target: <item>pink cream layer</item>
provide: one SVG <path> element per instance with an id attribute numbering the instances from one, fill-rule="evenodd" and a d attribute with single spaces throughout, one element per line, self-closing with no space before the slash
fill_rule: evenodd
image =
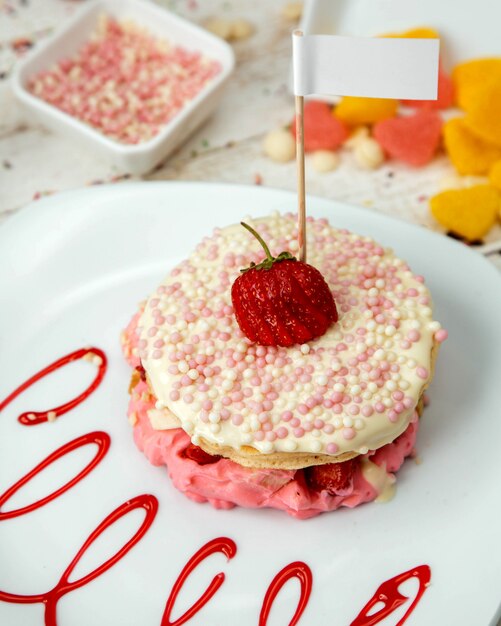
<path id="1" fill-rule="evenodd" d="M 135 416 L 134 438 L 137 445 L 153 465 L 166 465 L 174 486 L 192 500 L 202 503 L 207 502 L 218 509 L 230 509 L 237 505 L 250 508 L 261 508 L 266 507 L 279 509 L 298 519 L 306 519 L 343 506 L 351 508 L 375 499 L 379 495 L 376 489 L 364 479 L 359 465 L 354 474 L 351 486 L 338 495 L 331 495 L 326 491 L 318 492 L 311 490 L 305 480 L 303 471 L 250 469 L 224 458 L 212 464 L 202 465 L 184 456 L 183 452 L 191 442 L 189 436 L 180 428 L 169 430 L 154 430 L 146 412 L 155 408 L 155 400 L 145 382 L 141 380 L 134 389 L 127 414 Z M 418 420 L 410 424 L 406 431 L 393 442 L 365 456 L 379 466 L 385 465 L 388 472 L 396 472 L 413 450 L 418 429 Z M 131 320 L 123 335 L 123 349 L 127 362 L 134 368 L 140 365 L 140 359 L 134 354 L 138 339 L 136 332 L 140 311 Z"/>
<path id="2" fill-rule="evenodd" d="M 154 398 L 148 394 L 148 386 L 141 380 L 136 387 L 134 396 L 129 405 L 129 415 L 135 414 L 134 438 L 137 445 L 153 465 L 166 465 L 174 486 L 195 502 L 208 502 L 217 509 L 229 509 L 237 505 L 249 508 L 261 508 L 266 507 L 279 509 L 298 519 L 304 519 L 345 506 L 351 508 L 375 499 L 379 495 L 375 488 L 365 480 L 359 465 L 354 474 L 352 485 L 340 495 L 330 495 L 327 491 L 317 492 L 310 489 L 305 480 L 303 471 L 246 468 L 230 460 L 222 458 L 214 464 L 202 465 L 184 456 L 183 452 L 190 443 L 190 438 L 181 428 L 166 430 L 154 430 L 151 425 L 146 411 L 154 408 Z M 385 465 L 388 472 L 395 472 L 400 468 L 405 458 L 411 454 L 415 442 L 418 426 L 417 420 L 396 440 L 365 457 L 380 466 Z"/>

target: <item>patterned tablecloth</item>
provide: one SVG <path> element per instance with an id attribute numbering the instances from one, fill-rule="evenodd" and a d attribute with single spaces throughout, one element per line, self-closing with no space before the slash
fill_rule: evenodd
<path id="1" fill-rule="evenodd" d="M 194 0 L 156 0 L 161 4 L 198 23 L 203 23 L 208 17 L 243 18 L 254 24 L 255 31 L 251 38 L 234 43 L 237 64 L 235 74 L 218 111 L 175 155 L 143 179 L 148 180 L 198 180 L 258 184 L 293 190 L 296 184 L 295 163 L 275 164 L 262 154 L 262 140 L 267 131 L 290 122 L 293 112 L 293 102 L 287 87 L 290 59 L 290 32 L 294 25 L 282 16 L 283 1 L 256 3 L 251 0 L 233 0 L 226 2 L 198 2 Z M 126 172 L 118 171 L 95 157 L 90 150 L 77 146 L 33 123 L 12 98 L 8 77 L 23 51 L 43 40 L 82 4 L 82 0 L 2 0 L 0 4 L 0 173 L 0 219 L 16 211 L 34 198 L 66 189 L 107 182 L 119 182 L 129 178 Z M 390 162 L 374 172 L 363 171 L 356 165 L 350 152 L 342 150 L 340 168 L 326 175 L 315 172 L 307 158 L 307 191 L 313 194 L 357 204 L 439 230 L 428 210 L 428 197 L 450 183 L 453 170 L 445 156 L 437 157 L 429 167 L 414 169 Z M 486 238 L 486 242 L 501 239 L 501 228 L 496 226 Z M 501 255 L 495 254 L 489 259 L 501 269 Z"/>

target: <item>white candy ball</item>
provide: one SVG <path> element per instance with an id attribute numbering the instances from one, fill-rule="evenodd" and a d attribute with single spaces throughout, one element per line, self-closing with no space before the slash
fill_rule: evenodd
<path id="1" fill-rule="evenodd" d="M 377 169 L 384 161 L 384 154 L 383 150 L 377 141 L 369 137 L 361 139 L 355 145 L 353 154 L 358 165 L 365 169 Z"/>
<path id="2" fill-rule="evenodd" d="M 324 173 L 335 170 L 339 164 L 339 156 L 335 152 L 323 150 L 315 151 L 312 157 L 312 164 L 314 168 L 317 172 Z"/>
<path id="3" fill-rule="evenodd" d="M 265 138 L 263 144 L 263 149 L 266 155 L 270 157 L 273 160 L 279 162 L 288 162 L 295 158 L 295 141 L 292 135 L 288 130 L 282 129 L 277 129 L 268 133 Z"/>

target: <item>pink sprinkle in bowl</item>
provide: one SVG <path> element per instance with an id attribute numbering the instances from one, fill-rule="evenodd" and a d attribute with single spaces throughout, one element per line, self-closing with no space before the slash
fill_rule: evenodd
<path id="1" fill-rule="evenodd" d="M 230 45 L 199 27 L 167 10 L 145 0 L 94 0 L 86 5 L 55 34 L 31 52 L 24 60 L 17 64 L 12 80 L 14 94 L 31 113 L 36 118 L 48 127 L 86 145 L 122 171 L 137 175 L 148 172 L 171 153 L 196 129 L 208 118 L 218 105 L 234 66 L 234 55 Z M 119 142 L 80 120 L 62 111 L 31 93 L 28 88 L 29 81 L 38 74 L 48 70 L 63 59 L 75 55 L 95 30 L 99 17 L 103 13 L 117 20 L 130 20 L 148 31 L 153 36 L 192 51 L 199 52 L 220 64 L 221 70 L 160 129 L 154 137 L 141 143 L 129 144 Z"/>

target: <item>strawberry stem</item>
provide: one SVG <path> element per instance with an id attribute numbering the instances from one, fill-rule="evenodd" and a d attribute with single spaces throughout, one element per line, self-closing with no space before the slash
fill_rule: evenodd
<path id="1" fill-rule="evenodd" d="M 275 260 L 270 251 L 268 246 L 258 232 L 249 225 L 241 221 L 241 225 L 253 235 L 259 242 L 263 248 L 269 261 L 272 262 Z"/>
<path id="2" fill-rule="evenodd" d="M 241 225 L 253 235 L 259 242 L 263 248 L 266 254 L 266 258 L 260 263 L 256 265 L 253 261 L 249 267 L 241 269 L 240 272 L 245 272 L 252 269 L 261 270 L 261 269 L 268 270 L 272 268 L 274 263 L 289 260 L 295 261 L 297 259 L 289 252 L 285 251 L 280 253 L 277 257 L 273 257 L 268 246 L 258 232 L 246 223 L 241 222 Z"/>

